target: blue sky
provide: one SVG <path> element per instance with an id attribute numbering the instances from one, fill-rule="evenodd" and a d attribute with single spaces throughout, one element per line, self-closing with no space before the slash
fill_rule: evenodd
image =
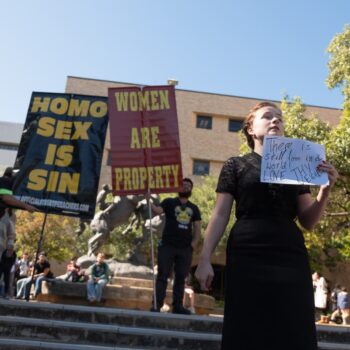
<path id="1" fill-rule="evenodd" d="M 288 0 L 246 0 L 242 1 L 208 0 L 112 0 L 8 1 L 0 0 L 0 37 L 1 41 L 0 68 L 0 120 L 19 122 L 25 121 L 31 91 L 64 92 L 67 75 L 117 81 L 156 85 L 164 85 L 169 78 L 180 80 L 177 88 L 250 97 L 278 100 L 286 93 L 290 96 L 300 96 L 305 104 L 341 108 L 343 99 L 340 90 L 328 90 L 324 82 L 328 74 L 326 49 L 334 35 L 343 31 L 345 24 L 350 23 L 350 1 L 346 0 Z"/>

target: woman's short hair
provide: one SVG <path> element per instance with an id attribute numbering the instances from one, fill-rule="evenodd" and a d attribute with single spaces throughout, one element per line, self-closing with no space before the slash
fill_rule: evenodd
<path id="1" fill-rule="evenodd" d="M 249 134 L 248 130 L 254 120 L 256 111 L 264 107 L 272 107 L 278 109 L 276 110 L 280 110 L 280 108 L 275 104 L 271 102 L 265 101 L 264 102 L 260 102 L 255 105 L 249 112 L 244 121 L 243 126 L 243 132 L 247 140 L 248 146 L 252 149 L 254 149 L 254 140 L 253 136 Z"/>

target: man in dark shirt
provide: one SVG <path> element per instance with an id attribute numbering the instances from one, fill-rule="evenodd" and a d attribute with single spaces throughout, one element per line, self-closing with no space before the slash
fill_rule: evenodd
<path id="1" fill-rule="evenodd" d="M 41 293 L 41 285 L 44 280 L 49 281 L 54 278 L 53 274 L 50 269 L 50 264 L 46 256 L 46 252 L 41 252 L 38 257 L 37 261 L 34 265 L 34 273 L 32 277 L 32 273 L 29 277 L 17 281 L 17 294 L 16 298 L 20 299 L 22 298 L 29 299 L 30 289 L 33 281 L 35 286 L 34 297 Z M 33 280 L 32 279 L 33 276 Z"/>
<path id="2" fill-rule="evenodd" d="M 166 220 L 165 227 L 163 231 L 162 238 L 158 248 L 158 271 L 156 283 L 156 306 L 153 300 L 153 306 L 151 311 L 159 312 L 164 302 L 168 280 L 174 268 L 173 303 L 173 307 L 172 312 L 179 314 L 191 314 L 191 312 L 183 307 L 183 300 L 185 281 L 191 265 L 193 248 L 195 249 L 199 241 L 201 233 L 201 217 L 200 212 L 197 206 L 188 200 L 192 192 L 193 182 L 188 178 L 183 178 L 183 188 L 178 197 L 174 198 L 165 198 L 158 207 L 151 203 L 151 208 L 154 213 L 159 215 L 164 213 Z"/>

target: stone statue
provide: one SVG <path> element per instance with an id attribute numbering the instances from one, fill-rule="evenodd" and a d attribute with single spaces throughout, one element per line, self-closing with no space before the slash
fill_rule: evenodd
<path id="1" fill-rule="evenodd" d="M 122 234 L 126 234 L 135 227 L 138 228 L 142 223 L 142 236 L 135 243 L 136 247 L 150 237 L 150 226 L 152 222 L 152 230 L 154 234 L 160 234 L 163 228 L 165 219 L 161 216 L 152 216 L 151 222 L 149 219 L 149 212 L 146 199 L 143 195 L 138 195 L 118 196 L 114 197 L 112 203 L 106 202 L 107 196 L 111 191 L 108 185 L 104 185 L 97 197 L 97 204 L 100 211 L 96 213 L 90 224 L 93 234 L 88 243 L 88 256 L 95 255 L 106 242 L 114 228 L 123 224 L 129 223 L 129 227 Z M 152 201 L 157 204 L 159 203 L 159 197 L 156 195 L 152 195 Z M 80 228 L 77 232 L 79 234 L 84 224 L 82 222 Z M 137 257 L 133 256 L 133 260 L 138 261 Z"/>

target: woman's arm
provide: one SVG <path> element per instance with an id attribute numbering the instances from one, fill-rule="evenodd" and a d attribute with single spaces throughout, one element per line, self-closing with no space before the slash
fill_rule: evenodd
<path id="1" fill-rule="evenodd" d="M 318 222 L 322 216 L 325 210 L 330 192 L 336 181 L 338 176 L 338 173 L 334 167 L 328 162 L 324 161 L 319 165 L 318 170 L 323 171 L 328 173 L 329 183 L 328 185 L 322 185 L 315 200 L 314 201 L 309 193 L 298 196 L 298 218 L 300 223 L 304 228 L 311 231 Z"/>
<path id="2" fill-rule="evenodd" d="M 203 291 L 208 291 L 214 275 L 212 267 L 210 263 L 211 256 L 224 232 L 230 217 L 231 210 L 233 202 L 233 196 L 228 193 L 218 193 L 215 206 L 210 220 L 206 230 L 204 242 L 197 269 L 195 275 L 200 284 Z"/>

